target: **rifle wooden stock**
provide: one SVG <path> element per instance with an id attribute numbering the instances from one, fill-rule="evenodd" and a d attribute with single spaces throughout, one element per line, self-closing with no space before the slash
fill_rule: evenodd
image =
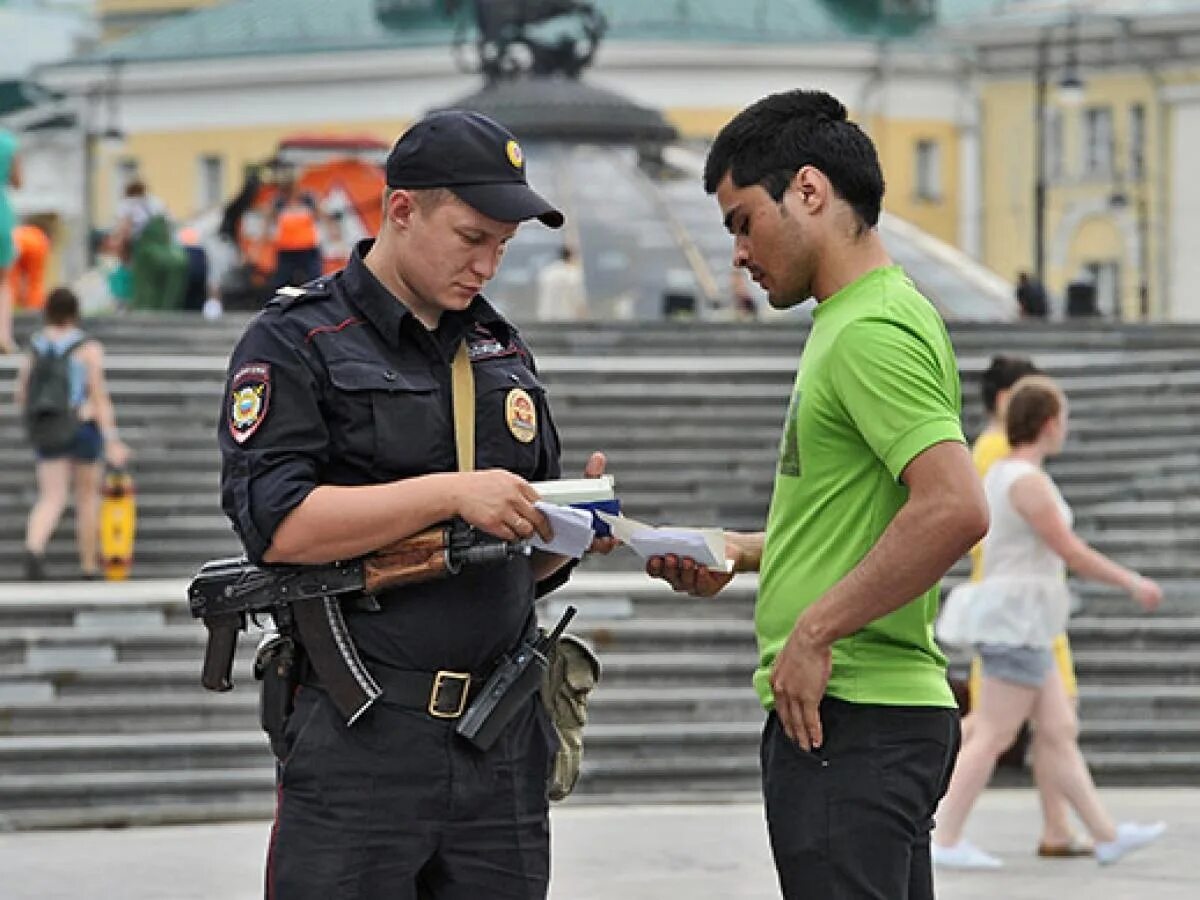
<path id="1" fill-rule="evenodd" d="M 448 527 L 437 526 L 385 546 L 363 558 L 364 590 L 369 594 L 392 587 L 431 580 L 443 577 L 449 573 L 448 553 L 450 536 Z"/>

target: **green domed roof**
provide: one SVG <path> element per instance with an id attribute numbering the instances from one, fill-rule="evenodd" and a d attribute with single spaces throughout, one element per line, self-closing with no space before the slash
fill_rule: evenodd
<path id="1" fill-rule="evenodd" d="M 165 21 L 115 41 L 76 61 L 82 63 L 117 58 L 127 62 L 236 56 L 449 46 L 460 28 L 474 35 L 467 2 L 459 0 L 457 17 L 449 15 L 439 0 L 233 0 Z M 935 0 L 662 0 L 594 0 L 609 22 L 606 40 L 797 44 L 910 37 L 935 24 Z M 992 0 L 956 0 L 956 4 L 981 7 Z"/>

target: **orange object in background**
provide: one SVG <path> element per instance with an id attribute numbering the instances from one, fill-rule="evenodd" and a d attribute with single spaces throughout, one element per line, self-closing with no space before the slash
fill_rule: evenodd
<path id="1" fill-rule="evenodd" d="M 310 194 L 321 208 L 329 208 L 331 198 L 347 219 L 340 227 L 342 234 L 319 234 L 323 271 L 330 272 L 342 268 L 348 261 L 351 242 L 343 238 L 376 235 L 382 222 L 382 196 L 385 180 L 381 164 L 375 157 L 386 153 L 389 145 L 372 137 L 362 136 L 296 135 L 281 141 L 278 157 L 292 167 L 297 195 Z M 262 279 L 271 279 L 276 269 L 276 249 L 304 249 L 314 245 L 309 228 L 317 229 L 317 224 L 307 207 L 293 204 L 284 209 L 277 219 L 272 234 L 253 226 L 240 228 L 238 241 L 243 259 L 250 263 Z M 259 190 L 249 211 L 261 222 L 267 221 L 279 195 L 278 187 L 266 182 Z"/>
<path id="2" fill-rule="evenodd" d="M 276 216 L 275 235 L 276 251 L 293 251 L 310 250 L 315 247 L 319 247 L 321 243 L 318 230 L 315 211 L 300 199 L 284 205 Z"/>
<path id="3" fill-rule="evenodd" d="M 106 581 L 128 580 L 132 569 L 136 527 L 136 501 L 134 484 L 131 476 L 126 470 L 108 468 L 104 473 L 100 517 L 100 559 Z"/>
<path id="4" fill-rule="evenodd" d="M 51 249 L 50 239 L 40 227 L 30 224 L 21 224 L 12 229 L 12 236 L 15 246 L 15 258 L 9 274 L 9 288 L 18 309 L 41 310 L 46 303 L 45 276 Z"/>

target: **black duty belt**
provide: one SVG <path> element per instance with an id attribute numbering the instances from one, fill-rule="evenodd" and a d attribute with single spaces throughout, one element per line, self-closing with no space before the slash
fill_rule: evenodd
<path id="1" fill-rule="evenodd" d="M 405 708 L 422 710 L 433 718 L 453 720 L 460 718 L 488 678 L 482 675 L 446 670 L 434 672 L 392 668 L 375 662 L 369 666 L 372 675 L 383 691 L 380 702 Z M 321 683 L 310 665 L 305 665 L 301 684 L 320 689 Z"/>

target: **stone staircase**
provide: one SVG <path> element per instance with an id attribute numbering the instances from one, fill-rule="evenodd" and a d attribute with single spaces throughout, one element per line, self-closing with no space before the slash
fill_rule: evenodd
<path id="1" fill-rule="evenodd" d="M 136 580 L 125 584 L 0 585 L 0 828 L 226 819 L 270 814 L 272 764 L 256 722 L 256 693 L 247 669 L 253 639 L 243 637 L 233 693 L 209 695 L 197 684 L 204 629 L 189 618 L 183 599 L 184 582 L 202 559 L 238 551 L 216 502 L 218 458 L 213 448 L 225 358 L 241 326 L 175 317 L 127 318 L 88 325 L 109 347 L 109 371 L 123 432 L 135 449 L 140 515 Z M 1168 601 L 1157 617 L 1139 616 L 1130 602 L 1109 589 L 1080 585 L 1084 610 L 1071 623 L 1080 678 L 1084 750 L 1102 782 L 1200 784 L 1200 554 L 1200 415 L 1200 327 L 1141 328 L 973 326 L 953 329 L 963 367 L 967 433 L 978 431 L 977 374 L 992 352 L 1028 352 L 1062 381 L 1071 399 L 1073 438 L 1054 468 L 1086 537 L 1101 549 L 1165 581 Z M 794 325 L 734 326 L 640 323 L 634 326 L 529 327 L 524 333 L 537 351 L 565 444 L 565 470 L 578 471 L 591 449 L 606 449 L 628 513 L 650 521 L 759 528 L 766 514 L 779 430 L 804 332 Z M 606 668 L 589 727 L 585 775 L 573 803 L 646 796 L 673 799 L 754 791 L 757 786 L 757 736 L 762 716 L 748 684 L 755 657 L 750 625 L 755 581 L 744 576 L 714 601 L 685 600 L 639 574 L 634 556 L 622 552 L 588 563 L 550 603 L 579 605 L 578 630 L 596 643 Z M 29 490 L 29 459 L 7 402 L 0 417 L 0 579 L 16 575 Z M 69 521 L 53 545 L 52 572 L 65 579 L 73 575 Z M 10 388 L 12 361 L 0 359 L 0 399 Z"/>

